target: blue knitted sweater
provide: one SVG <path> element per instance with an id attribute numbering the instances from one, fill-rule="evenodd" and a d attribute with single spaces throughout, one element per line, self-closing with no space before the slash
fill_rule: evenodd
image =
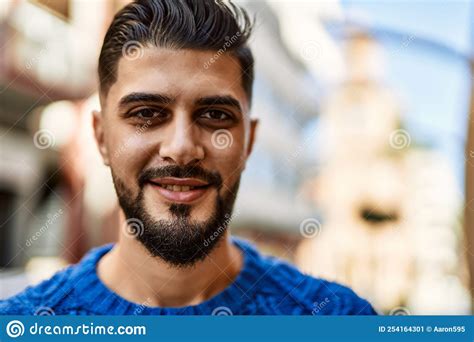
<path id="1" fill-rule="evenodd" d="M 51 278 L 34 287 L 29 287 L 18 295 L 0 302 L 0 315 L 29 315 L 46 313 L 60 315 L 207 315 L 215 314 L 238 315 L 371 315 L 376 313 L 370 304 L 356 295 L 352 290 L 341 285 L 305 275 L 289 264 L 275 258 L 261 255 L 249 242 L 234 238 L 233 242 L 244 252 L 244 266 L 234 282 L 220 293 L 198 305 L 177 308 L 167 307 L 151 307 L 130 302 L 108 289 L 97 276 L 96 267 L 98 260 L 114 246 L 107 245 L 93 249 L 78 263 L 58 272 Z"/>

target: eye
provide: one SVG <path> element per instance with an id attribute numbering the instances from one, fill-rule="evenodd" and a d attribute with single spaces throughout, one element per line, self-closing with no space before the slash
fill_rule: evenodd
<path id="1" fill-rule="evenodd" d="M 227 114 L 226 112 L 219 110 L 207 110 L 201 113 L 200 117 L 209 120 L 223 121 L 232 119 L 231 115 Z"/>
<path id="2" fill-rule="evenodd" d="M 144 108 L 139 110 L 138 110 L 131 113 L 130 116 L 139 118 L 140 119 L 150 120 L 151 119 L 164 119 L 167 117 L 167 113 L 162 110 L 154 108 Z"/>

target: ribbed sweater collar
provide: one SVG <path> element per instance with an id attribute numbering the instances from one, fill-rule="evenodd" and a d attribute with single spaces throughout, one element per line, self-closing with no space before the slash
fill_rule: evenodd
<path id="1" fill-rule="evenodd" d="M 87 309 L 99 315 L 123 315 L 146 314 L 156 315 L 203 314 L 241 314 L 242 310 L 247 311 L 252 307 L 246 307 L 245 303 L 251 306 L 252 295 L 254 287 L 261 275 L 259 262 L 260 256 L 253 246 L 246 242 L 234 237 L 232 241 L 243 253 L 244 260 L 242 269 L 234 281 L 220 293 L 200 304 L 176 308 L 162 307 L 150 307 L 144 304 L 130 302 L 109 289 L 99 278 L 97 272 L 97 266 L 99 259 L 112 249 L 114 245 L 110 244 L 93 249 L 87 254 L 75 268 L 72 277 L 77 278 L 74 282 L 74 291 L 76 295 L 81 297 L 80 302 L 85 304 Z"/>

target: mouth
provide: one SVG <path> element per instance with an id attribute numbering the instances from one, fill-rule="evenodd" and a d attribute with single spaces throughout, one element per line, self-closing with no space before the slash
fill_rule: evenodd
<path id="1" fill-rule="evenodd" d="M 168 177 L 164 178 L 157 178 L 149 180 L 149 184 L 155 188 L 164 199 L 171 202 L 184 203 L 190 203 L 195 201 L 204 196 L 211 187 L 211 184 L 199 179 L 191 178 L 179 178 Z"/>

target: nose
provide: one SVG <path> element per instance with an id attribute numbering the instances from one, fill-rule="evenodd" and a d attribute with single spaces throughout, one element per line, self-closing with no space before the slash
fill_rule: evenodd
<path id="1" fill-rule="evenodd" d="M 179 115 L 175 115 L 174 119 L 166 133 L 165 139 L 162 141 L 159 152 L 160 156 L 163 160 L 174 164 L 183 165 L 191 164 L 201 161 L 204 157 L 204 149 L 198 138 L 197 129 L 188 115 L 183 114 Z"/>

